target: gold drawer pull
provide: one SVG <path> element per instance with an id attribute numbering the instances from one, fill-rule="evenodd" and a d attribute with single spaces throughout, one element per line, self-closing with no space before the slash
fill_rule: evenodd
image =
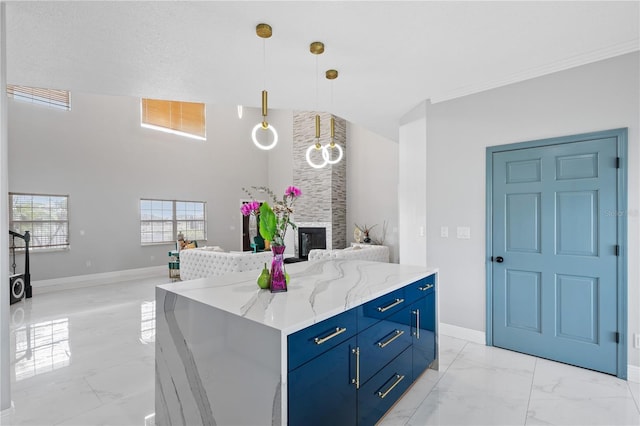
<path id="1" fill-rule="evenodd" d="M 430 289 L 434 287 L 434 284 L 427 284 L 427 285 L 423 287 L 421 287 L 417 288 L 421 291 L 425 291 Z"/>
<path id="2" fill-rule="evenodd" d="M 395 374 L 396 381 L 384 392 L 378 391 L 376 395 L 382 399 L 384 399 L 387 395 L 387 394 L 393 390 L 405 377 L 404 375 Z"/>
<path id="3" fill-rule="evenodd" d="M 391 338 L 384 342 L 378 342 L 377 344 L 379 348 L 383 348 L 404 334 L 404 331 L 396 329 Z"/>
<path id="4" fill-rule="evenodd" d="M 351 380 L 351 384 L 355 384 L 357 390 L 360 386 L 360 352 L 359 347 L 355 347 L 357 348 L 352 349 L 352 353 L 355 354 L 356 358 L 356 377 Z"/>
<path id="5" fill-rule="evenodd" d="M 376 309 L 380 312 L 384 312 L 404 302 L 404 299 L 400 299 L 398 297 L 395 301 L 388 305 L 384 307 L 379 307 Z"/>
<path id="6" fill-rule="evenodd" d="M 331 339 L 346 331 L 348 329 L 344 328 L 336 327 L 335 331 L 332 333 L 326 336 L 321 338 L 317 337 L 314 338 L 314 342 L 318 345 L 322 344 Z"/>

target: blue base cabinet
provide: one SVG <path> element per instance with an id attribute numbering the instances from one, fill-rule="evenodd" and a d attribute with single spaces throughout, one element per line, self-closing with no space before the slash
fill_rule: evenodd
<path id="1" fill-rule="evenodd" d="M 288 417 L 290 425 L 316 425 L 320 426 L 331 425 L 356 425 L 356 413 L 353 408 L 357 402 L 356 398 L 357 390 L 351 382 L 351 372 L 353 368 L 353 351 L 356 346 L 356 338 L 354 337 L 329 350 L 288 374 L 289 410 Z"/>
<path id="2" fill-rule="evenodd" d="M 288 425 L 374 425 L 430 365 L 436 358 L 436 299 L 434 274 L 350 310 L 288 336 Z"/>

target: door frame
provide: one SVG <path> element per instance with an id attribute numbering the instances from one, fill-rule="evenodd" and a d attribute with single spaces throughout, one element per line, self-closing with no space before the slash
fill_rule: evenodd
<path id="1" fill-rule="evenodd" d="M 486 276 L 486 346 L 493 346 L 493 298 L 492 285 L 493 281 L 492 266 L 493 228 L 492 224 L 493 212 L 492 202 L 493 194 L 492 180 L 493 172 L 493 154 L 500 152 L 541 147 L 606 138 L 616 138 L 618 156 L 621 160 L 617 172 L 617 214 L 619 218 L 617 225 L 617 236 L 620 247 L 620 251 L 617 261 L 617 325 L 619 336 L 617 359 L 617 377 L 627 379 L 627 314 L 628 310 L 627 285 L 627 263 L 628 259 L 627 224 L 627 177 L 628 173 L 627 162 L 627 146 L 628 128 L 620 128 L 608 130 L 567 136 L 529 141 L 489 147 L 486 148 L 486 247 L 485 254 Z"/>

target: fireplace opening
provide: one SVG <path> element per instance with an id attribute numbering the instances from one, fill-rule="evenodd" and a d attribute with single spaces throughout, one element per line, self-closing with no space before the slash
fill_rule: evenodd
<path id="1" fill-rule="evenodd" d="M 298 244 L 299 252 L 298 257 L 301 259 L 308 260 L 309 251 L 313 249 L 326 249 L 326 228 L 322 227 L 298 227 Z"/>

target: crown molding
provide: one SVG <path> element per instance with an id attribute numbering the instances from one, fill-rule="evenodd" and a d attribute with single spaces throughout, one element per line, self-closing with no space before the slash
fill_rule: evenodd
<path id="1" fill-rule="evenodd" d="M 640 50 L 640 39 L 636 39 L 621 43 L 564 59 L 560 61 L 537 67 L 531 68 L 521 72 L 505 76 L 498 79 L 483 82 L 466 86 L 437 95 L 430 98 L 432 104 L 446 101 L 489 90 L 543 76 L 557 72 L 603 60 L 633 52 Z"/>

